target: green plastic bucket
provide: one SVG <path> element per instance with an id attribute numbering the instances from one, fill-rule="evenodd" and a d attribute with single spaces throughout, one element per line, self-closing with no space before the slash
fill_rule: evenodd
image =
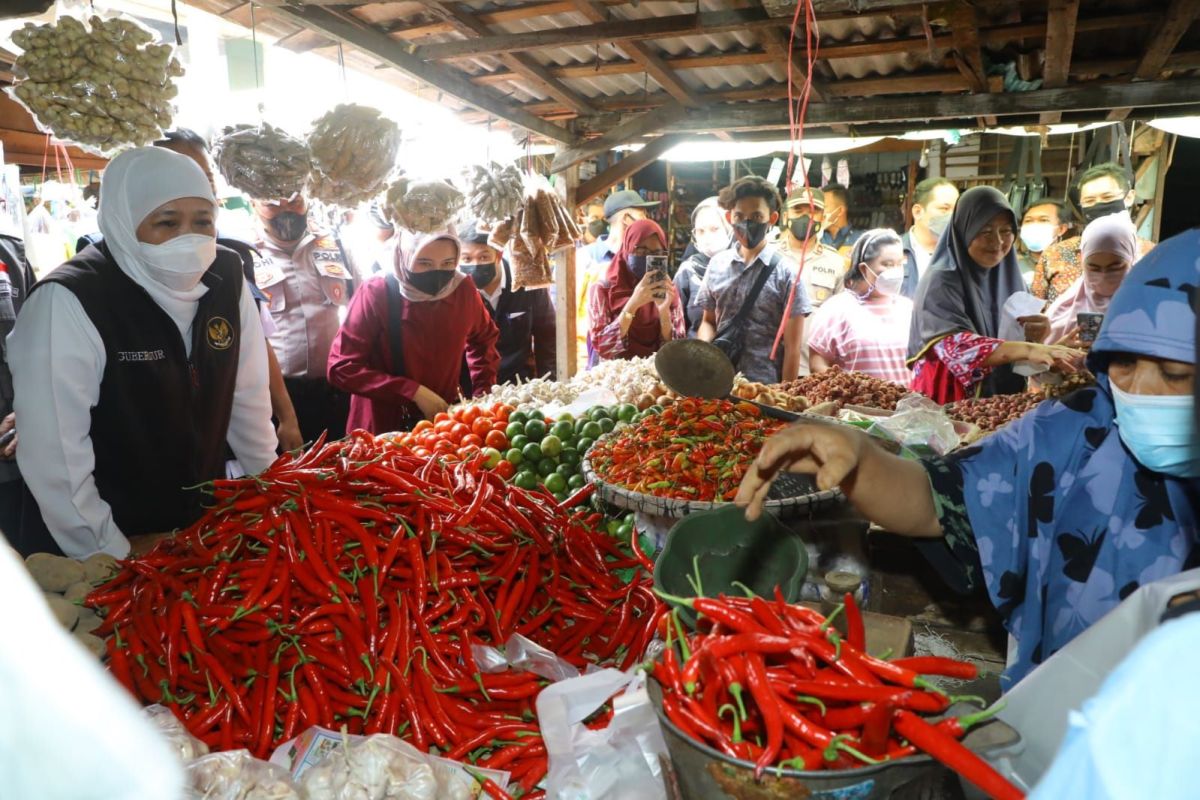
<path id="1" fill-rule="evenodd" d="M 681 597 L 694 597 L 697 593 L 688 577 L 699 573 L 699 580 L 705 596 L 714 597 L 721 593 L 741 596 L 745 594 L 735 583 L 743 584 L 760 596 L 773 597 L 777 585 L 788 602 L 799 602 L 808 569 L 808 552 L 800 538 L 772 517 L 765 515 L 754 522 L 747 522 L 742 509 L 730 505 L 721 509 L 690 514 L 674 525 L 655 564 L 654 579 L 656 590 Z M 681 617 L 690 627 L 695 625 L 695 614 L 690 609 L 680 608 Z"/>

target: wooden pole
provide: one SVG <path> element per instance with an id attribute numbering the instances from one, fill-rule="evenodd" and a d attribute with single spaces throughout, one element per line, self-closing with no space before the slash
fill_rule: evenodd
<path id="1" fill-rule="evenodd" d="M 565 381 L 575 374 L 578 365 L 576 248 L 570 247 L 554 255 L 556 334 L 556 376 L 558 381 Z M 578 185 L 578 166 L 573 166 L 558 174 L 557 180 L 565 183 L 565 206 L 570 214 L 576 215 L 576 193 Z"/>

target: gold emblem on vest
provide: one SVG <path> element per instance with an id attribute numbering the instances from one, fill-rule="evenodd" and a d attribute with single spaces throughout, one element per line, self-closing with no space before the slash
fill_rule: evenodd
<path id="1" fill-rule="evenodd" d="M 234 337 L 232 328 L 229 322 L 221 317 L 213 317 L 208 322 L 206 328 L 208 343 L 213 349 L 219 351 L 228 349 L 233 343 Z"/>

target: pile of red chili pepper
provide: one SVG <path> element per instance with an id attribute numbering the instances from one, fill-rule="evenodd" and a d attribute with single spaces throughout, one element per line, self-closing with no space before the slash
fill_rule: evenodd
<path id="1" fill-rule="evenodd" d="M 733 499 L 747 469 L 759 452 L 765 439 L 783 427 L 783 422 L 763 417 L 758 407 L 750 403 L 686 398 L 669 406 L 660 414 L 648 416 L 641 421 L 597 442 L 589 452 L 588 458 L 595 475 L 606 483 L 620 486 L 635 492 L 676 499 L 700 501 L 728 501 Z"/>
<path id="2" fill-rule="evenodd" d="M 311 725 L 400 735 L 421 750 L 507 771 L 529 793 L 546 773 L 546 752 L 535 717 L 534 700 L 546 682 L 528 671 L 480 672 L 470 645 L 503 645 L 514 632 L 524 635 L 577 665 L 593 662 L 627 667 L 641 658 L 666 608 L 650 590 L 652 565 L 634 543 L 619 543 L 604 531 L 598 515 L 567 511 L 583 494 L 557 507 L 549 496 L 515 489 L 475 458 L 454 464 L 413 455 L 358 431 L 352 438 L 283 457 L 259 477 L 213 483 L 216 504 L 199 522 L 140 557 L 127 560 L 118 576 L 87 598 L 87 605 L 104 609 L 110 671 L 142 701 L 168 705 L 192 733 L 216 749 L 247 748 L 260 758 Z"/>
<path id="3" fill-rule="evenodd" d="M 653 675 L 663 689 L 663 709 L 671 721 L 687 735 L 730 756 L 753 764 L 758 778 L 770 767 L 805 771 L 850 769 L 927 753 L 994 798 L 1015 800 L 1024 794 L 959 741 L 970 727 L 990 717 L 997 709 L 930 722 L 922 716 L 943 714 L 954 702 L 970 699 L 949 697 L 926 678 L 931 675 L 971 680 L 978 675 L 973 664 L 946 658 L 920 657 L 885 660 L 866 654 L 862 616 L 851 594 L 845 595 L 846 635 L 842 637 L 827 618 L 807 607 L 787 604 L 778 592 L 776 598 L 664 598 L 694 608 L 700 618 L 700 631 L 687 636 L 675 615 L 665 651 L 653 667 Z"/>

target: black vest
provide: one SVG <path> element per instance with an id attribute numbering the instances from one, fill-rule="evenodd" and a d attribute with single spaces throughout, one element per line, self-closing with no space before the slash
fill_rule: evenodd
<path id="1" fill-rule="evenodd" d="M 74 293 L 105 344 L 106 360 L 97 406 L 93 407 L 90 432 L 95 456 L 94 475 L 99 495 L 112 507 L 115 522 L 126 535 L 169 531 L 189 525 L 201 514 L 201 493 L 193 487 L 224 475 L 227 428 L 230 420 L 240 352 L 240 299 L 244 282 L 239 256 L 223 247 L 202 281 L 210 289 L 199 302 L 193 325 L 190 361 L 177 325 L 150 295 L 120 269 L 103 243 L 88 248 L 46 276 L 34 289 L 51 282 L 65 286 Z"/>

